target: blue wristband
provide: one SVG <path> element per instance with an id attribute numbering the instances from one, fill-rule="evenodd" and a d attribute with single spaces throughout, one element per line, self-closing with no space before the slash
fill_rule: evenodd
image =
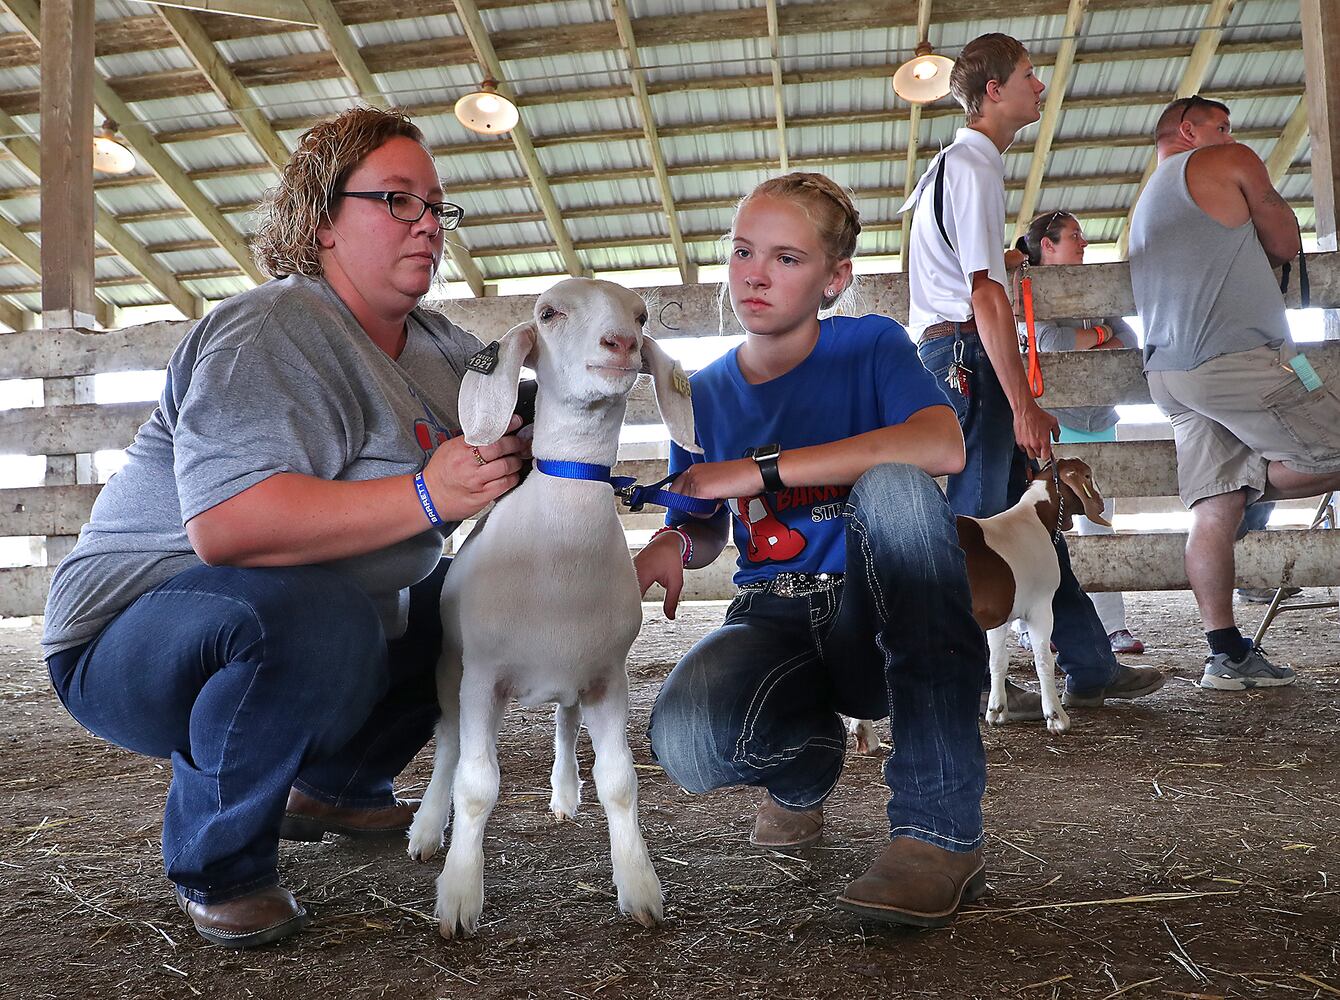
<path id="1" fill-rule="evenodd" d="M 414 484 L 419 500 L 426 515 L 431 524 L 435 526 L 442 524 L 442 519 L 436 510 L 424 480 L 423 473 L 419 471 L 414 478 Z"/>

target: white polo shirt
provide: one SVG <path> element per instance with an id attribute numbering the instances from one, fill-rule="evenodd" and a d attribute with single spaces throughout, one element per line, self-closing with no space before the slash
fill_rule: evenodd
<path id="1" fill-rule="evenodd" d="M 1010 293 L 1004 262 L 1005 218 L 1004 159 L 995 144 L 981 131 L 965 127 L 956 131 L 955 140 L 934 159 L 900 212 L 917 207 L 911 230 L 909 260 L 909 329 L 918 340 L 926 326 L 947 321 L 963 322 L 972 316 L 971 274 L 984 271 Z M 934 202 L 935 174 L 943 158 L 943 220 L 952 250 L 937 226 Z"/>

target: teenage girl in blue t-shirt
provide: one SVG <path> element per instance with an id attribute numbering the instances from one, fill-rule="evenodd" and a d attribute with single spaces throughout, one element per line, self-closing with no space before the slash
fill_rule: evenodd
<path id="1" fill-rule="evenodd" d="M 956 416 L 900 326 L 889 317 L 819 318 L 849 288 L 860 219 L 845 191 L 821 174 L 794 173 L 763 183 L 739 203 L 732 231 L 729 288 L 733 308 L 747 334 L 744 343 L 693 377 L 693 397 L 701 457 L 673 449 L 676 491 L 724 501 L 714 516 L 700 520 L 674 517 L 635 559 L 643 591 L 656 581 L 666 588 L 666 614 L 673 617 L 686 568 L 706 567 L 722 553 L 732 521 L 739 550 L 738 592 L 722 626 L 698 643 L 669 674 L 653 709 L 650 736 L 656 757 L 674 781 L 693 792 L 741 784 L 764 787 L 752 841 L 762 847 L 797 847 L 819 839 L 823 804 L 843 769 L 846 739 L 839 713 L 875 720 L 889 714 L 896 753 L 886 766 L 891 842 L 866 873 L 847 888 L 838 905 L 870 917 L 927 926 L 940 926 L 985 889 L 981 805 L 986 768 L 976 720 L 987 649 L 976 622 L 953 515 L 932 477 L 963 469 L 963 443 Z"/>

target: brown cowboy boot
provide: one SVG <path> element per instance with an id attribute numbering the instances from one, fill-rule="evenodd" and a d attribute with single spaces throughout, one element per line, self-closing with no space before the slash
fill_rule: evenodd
<path id="1" fill-rule="evenodd" d="M 280 829 L 280 839 L 294 841 L 320 841 L 326 832 L 362 839 L 394 837 L 405 833 L 409 828 L 420 801 L 396 799 L 393 805 L 374 808 L 339 807 L 327 804 L 303 793 L 295 788 L 290 791 Z"/>
<path id="2" fill-rule="evenodd" d="M 178 890 L 176 896 L 179 907 L 192 921 L 199 934 L 211 943 L 232 949 L 246 949 L 270 943 L 295 933 L 307 923 L 307 911 L 288 890 L 275 885 L 220 903 L 200 903 L 189 900 Z"/>
<path id="3" fill-rule="evenodd" d="M 952 852 L 904 835 L 893 839 L 864 874 L 848 886 L 837 902 L 838 907 L 868 918 L 923 927 L 939 927 L 949 924 L 963 903 L 979 898 L 987 889 L 984 860 L 981 849 L 966 853 Z"/>
<path id="4" fill-rule="evenodd" d="M 823 822 L 823 804 L 811 809 L 800 811 L 786 809 L 777 803 L 765 789 L 758 807 L 753 830 L 750 837 L 750 845 L 770 849 L 790 849 L 802 847 L 814 843 L 820 839 Z"/>

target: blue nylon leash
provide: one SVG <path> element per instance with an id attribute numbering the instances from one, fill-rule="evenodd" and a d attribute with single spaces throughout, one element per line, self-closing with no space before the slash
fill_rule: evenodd
<path id="1" fill-rule="evenodd" d="M 557 478 L 602 482 L 611 486 L 623 505 L 633 512 L 641 511 L 648 502 L 676 512 L 697 516 L 713 514 L 719 505 L 718 501 L 689 497 L 662 489 L 675 478 L 672 474 L 655 483 L 644 485 L 637 484 L 635 477 L 613 475 L 610 467 L 589 463 L 537 459 L 533 467 L 543 474 Z"/>

